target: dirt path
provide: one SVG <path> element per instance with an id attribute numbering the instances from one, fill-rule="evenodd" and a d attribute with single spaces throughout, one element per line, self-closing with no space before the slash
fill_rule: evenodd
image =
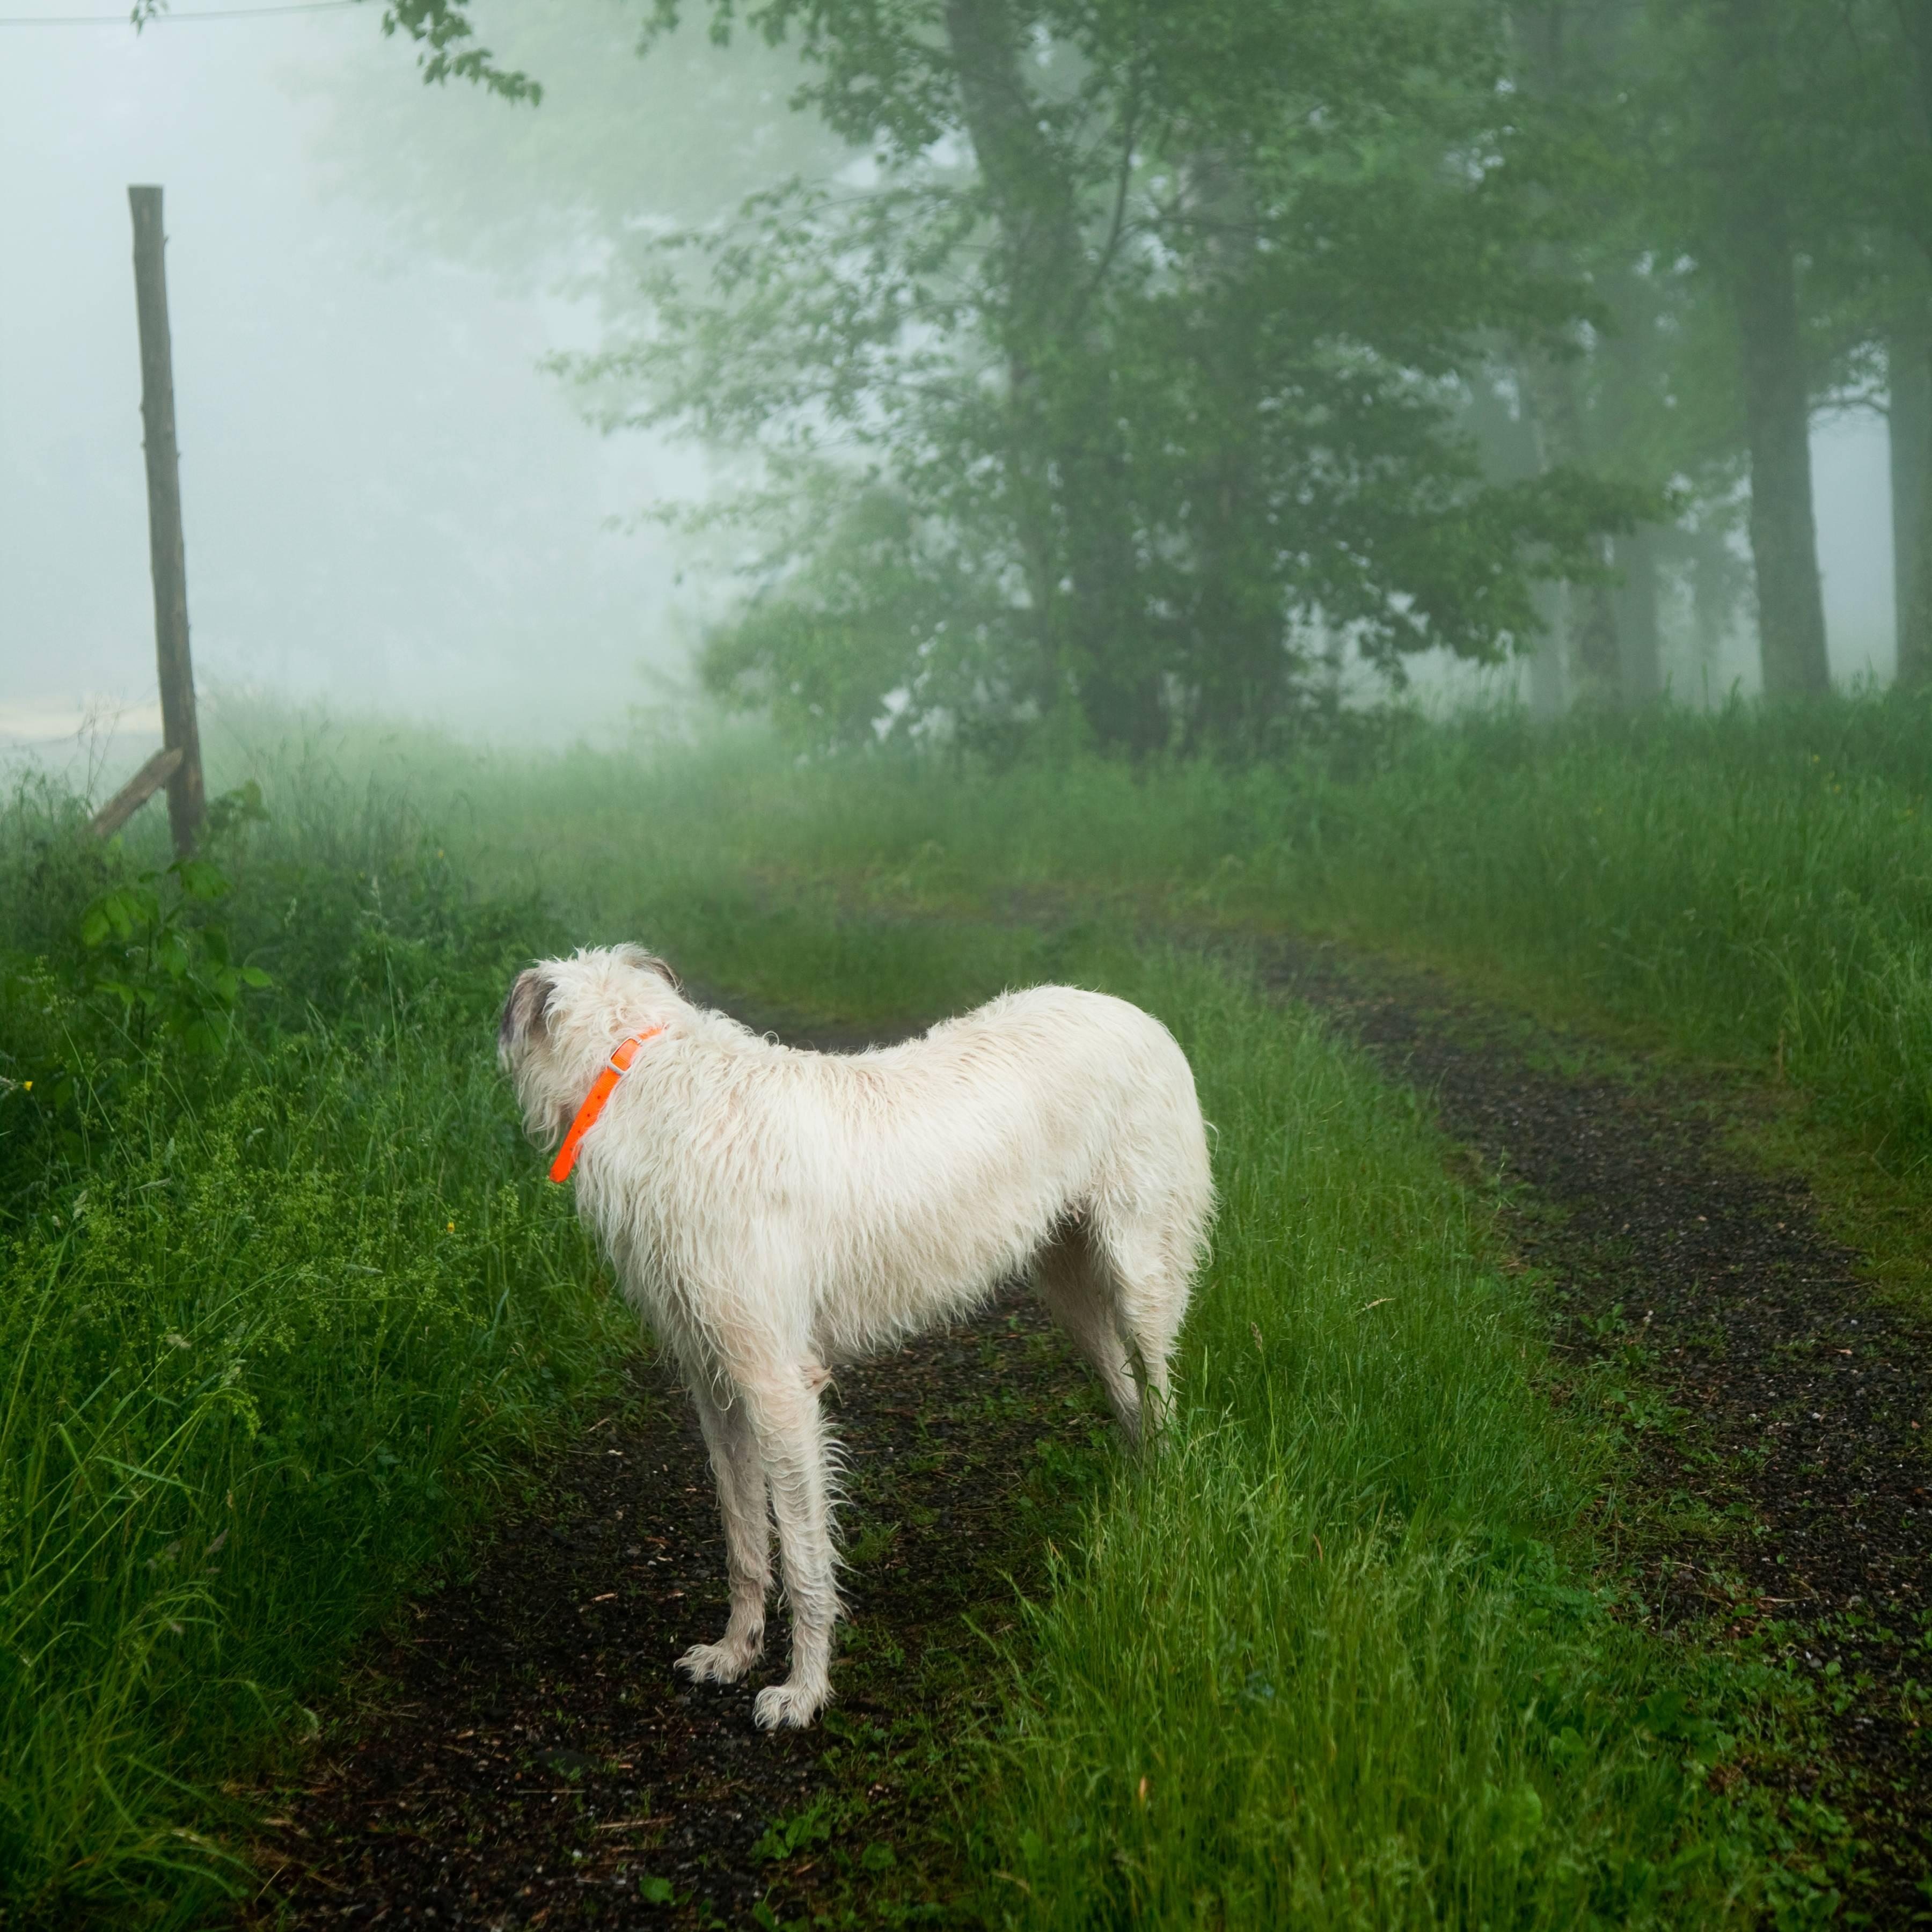
<path id="1" fill-rule="evenodd" d="M 1632 1412 L 1645 1478 L 1666 1484 L 1684 1533 L 1642 1546 L 1646 1598 L 1663 1624 L 1711 1616 L 1733 1638 L 1756 1630 L 1816 1680 L 1823 1742 L 1830 1756 L 1793 1780 L 1844 1806 L 1848 1780 L 1862 1879 L 1850 1901 L 1883 1926 L 1925 1922 L 1932 1864 L 1932 1493 L 1924 1445 L 1931 1379 L 1924 1332 L 1886 1310 L 1856 1275 L 1857 1256 L 1824 1234 L 1804 1185 L 1758 1178 L 1717 1146 L 1711 1107 L 1694 1090 L 1558 1070 L 1581 1058 L 1574 1043 L 1455 994 L 1444 981 L 1310 944 L 1279 952 L 1274 976 L 1364 1046 L 1388 1071 L 1431 1095 L 1444 1127 L 1484 1165 L 1528 1190 L 1510 1228 L 1520 1256 L 1546 1275 L 1569 1315 L 1569 1346 L 1618 1356 L 1640 1394 Z"/>
<path id="2" fill-rule="evenodd" d="M 841 1379 L 839 1428 L 852 1455 L 847 1593 L 853 1614 L 835 1673 L 840 1700 L 822 1729 L 767 1736 L 751 1722 L 752 1693 L 782 1672 L 782 1652 L 742 1687 L 692 1688 L 670 1666 L 686 1644 L 714 1637 L 725 1618 L 723 1551 L 700 1440 L 687 1403 L 654 1377 L 641 1404 L 596 1426 L 556 1470 L 554 1504 L 506 1528 L 468 1579 L 414 1604 L 408 1628 L 368 1648 L 296 1786 L 280 1791 L 260 1863 L 272 1876 L 256 1916 L 294 1925 L 572 1926 L 662 1922 L 746 1924 L 773 1886 L 775 1852 L 791 1852 L 766 1907 L 782 1918 L 808 1901 L 905 1878 L 907 1834 L 920 1838 L 924 1893 L 946 1877 L 923 1838 L 922 1796 L 891 1765 L 910 1726 L 974 1714 L 992 1661 L 965 1619 L 994 1633 L 1012 1622 L 1012 1577 L 1036 1580 L 1053 1506 L 1041 1455 L 1093 1459 L 1100 1419 L 1060 1341 L 1027 1306 L 1014 1305 Z M 854 1778 L 854 1762 L 871 1759 L 881 1776 Z"/>

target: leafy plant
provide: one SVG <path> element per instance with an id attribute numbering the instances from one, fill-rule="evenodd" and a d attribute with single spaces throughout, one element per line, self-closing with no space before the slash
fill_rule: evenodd
<path id="1" fill-rule="evenodd" d="M 209 911 L 232 890 L 229 878 L 208 858 L 184 856 L 161 870 L 147 870 L 110 886 L 88 904 L 80 920 L 80 938 L 98 963 L 88 976 L 90 992 L 118 1005 L 121 1023 L 140 1047 L 170 1040 L 196 1055 L 217 1054 L 227 1044 L 237 1004 L 244 988 L 266 988 L 272 982 L 268 973 L 236 958 L 227 928 Z M 208 812 L 206 838 L 212 844 L 266 816 L 258 783 L 252 782 L 214 800 Z"/>
<path id="2" fill-rule="evenodd" d="M 194 1054 L 217 1054 L 227 1043 L 237 1004 L 244 988 L 265 988 L 272 982 L 266 972 L 233 958 L 226 927 L 206 914 L 232 890 L 227 877 L 208 860 L 186 856 L 159 872 L 147 870 L 99 895 L 82 915 L 80 938 L 100 961 L 90 990 L 118 1005 L 122 1023 L 140 1046 L 170 1040 Z"/>

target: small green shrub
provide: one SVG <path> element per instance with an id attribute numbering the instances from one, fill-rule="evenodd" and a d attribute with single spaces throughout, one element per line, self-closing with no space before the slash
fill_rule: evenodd
<path id="1" fill-rule="evenodd" d="M 160 871 L 143 871 L 101 893 L 81 918 L 80 938 L 96 956 L 88 988 L 98 1000 L 104 995 L 118 1004 L 120 1019 L 137 1052 L 154 1042 L 168 1041 L 194 1054 L 218 1054 L 228 1042 L 237 1002 L 244 988 L 264 988 L 272 982 L 266 971 L 235 958 L 226 928 L 208 912 L 232 888 L 220 868 L 207 860 L 183 857 Z"/>

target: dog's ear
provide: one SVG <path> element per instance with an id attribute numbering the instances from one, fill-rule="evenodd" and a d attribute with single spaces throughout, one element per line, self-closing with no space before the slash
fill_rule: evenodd
<path id="1" fill-rule="evenodd" d="M 626 943 L 614 949 L 617 956 L 639 970 L 651 971 L 663 979 L 674 992 L 682 994 L 684 990 L 680 980 L 667 962 L 640 944 Z"/>
<path id="2" fill-rule="evenodd" d="M 520 974 L 512 986 L 504 1009 L 499 1035 L 499 1058 L 506 1060 L 514 1047 L 527 1037 L 540 1020 L 548 1024 L 548 1008 L 556 988 L 554 981 L 540 968 L 530 968 Z"/>

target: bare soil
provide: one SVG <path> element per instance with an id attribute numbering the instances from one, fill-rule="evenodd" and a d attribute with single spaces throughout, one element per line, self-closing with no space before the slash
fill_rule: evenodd
<path id="1" fill-rule="evenodd" d="M 647 1370 L 638 1400 L 600 1421 L 554 1470 L 546 1505 L 506 1528 L 467 1577 L 413 1604 L 406 1621 L 362 1654 L 299 1775 L 280 1792 L 257 1856 L 268 1881 L 254 1916 L 294 1925 L 574 1926 L 749 1922 L 760 1904 L 782 1922 L 800 1907 L 913 1880 L 905 1840 L 918 1840 L 917 1894 L 936 1905 L 958 1892 L 944 1836 L 904 1812 L 930 1802 L 892 1769 L 908 1728 L 944 1716 L 966 1724 L 989 1702 L 996 1639 L 1014 1622 L 1016 1583 L 1038 1586 L 1054 1505 L 1041 1499 L 1042 1449 L 1094 1461 L 1101 1424 L 1080 1371 L 1030 1305 L 1018 1302 L 839 1379 L 839 1426 L 852 1459 L 848 1626 L 834 1676 L 839 1700 L 818 1729 L 766 1734 L 752 1722 L 752 1694 L 784 1673 L 784 1623 L 775 1618 L 766 1664 L 739 1687 L 692 1687 L 671 1666 L 689 1642 L 716 1639 L 726 1615 L 723 1546 L 700 1436 L 683 1396 Z M 875 1783 L 853 1772 L 872 1759 L 886 1776 Z"/>

